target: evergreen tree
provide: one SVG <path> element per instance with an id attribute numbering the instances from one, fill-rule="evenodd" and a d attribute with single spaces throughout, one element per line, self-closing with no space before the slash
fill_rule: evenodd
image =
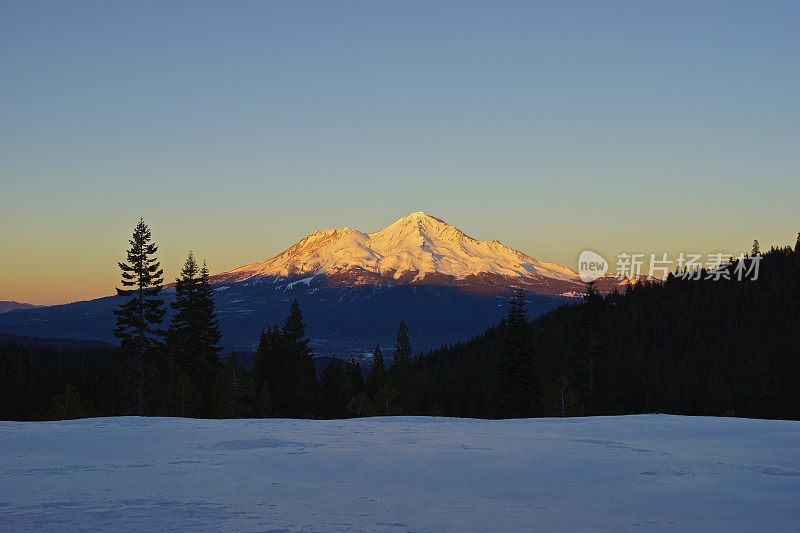
<path id="1" fill-rule="evenodd" d="M 290 382 L 294 385 L 294 401 L 289 412 L 293 417 L 301 418 L 311 414 L 315 408 L 316 388 L 317 387 L 313 356 L 313 351 L 306 336 L 305 324 L 298 301 L 294 299 L 291 305 L 289 314 L 282 329 L 283 346 L 286 351 L 290 361 L 291 378 Z"/>
<path id="2" fill-rule="evenodd" d="M 527 327 L 526 296 L 524 290 L 516 289 L 509 300 L 509 310 L 503 325 L 503 332 L 498 344 L 498 351 L 494 373 L 494 416 L 501 418 L 511 418 L 531 415 L 534 408 L 534 402 L 538 394 L 535 384 L 532 359 L 527 349 Z"/>
<path id="3" fill-rule="evenodd" d="M 282 328 L 270 327 L 262 333 L 257 352 L 255 370 L 256 390 L 263 391 L 265 386 L 270 395 L 271 410 L 274 416 L 301 418 L 312 413 L 315 408 L 316 390 L 317 385 L 313 359 L 313 353 L 305 334 L 305 325 L 298 302 L 294 300 Z"/>
<path id="4" fill-rule="evenodd" d="M 368 396 L 363 392 L 351 399 L 347 406 L 347 411 L 356 417 L 368 416 L 372 413 L 373 405 Z"/>
<path id="5" fill-rule="evenodd" d="M 361 367 L 355 358 L 351 358 L 347 365 L 346 372 L 347 372 L 348 398 L 351 398 L 365 391 L 365 385 L 362 372 Z"/>
<path id="6" fill-rule="evenodd" d="M 121 342 L 121 348 L 134 356 L 137 362 L 136 411 L 140 416 L 145 414 L 145 370 L 148 364 L 161 348 L 162 331 L 158 327 L 161 323 L 165 314 L 164 303 L 158 296 L 163 282 L 163 272 L 155 255 L 158 248 L 151 240 L 151 231 L 141 218 L 134 230 L 127 254 L 127 262 L 119 262 L 118 265 L 122 272 L 121 288 L 116 288 L 118 296 L 131 296 L 131 299 L 114 310 L 116 317 L 115 335 Z"/>
<path id="7" fill-rule="evenodd" d="M 374 406 L 375 414 L 388 416 L 400 414 L 401 410 L 396 407 L 393 403 L 398 396 L 399 392 L 387 383 L 376 393 L 374 400 Z"/>
<path id="8" fill-rule="evenodd" d="M 209 270 L 204 259 L 200 274 L 200 280 L 197 287 L 198 325 L 200 340 L 200 359 L 203 363 L 203 371 L 209 376 L 219 365 L 219 355 L 221 351 L 220 344 L 222 337 L 216 316 L 213 288 L 211 287 Z"/>
<path id="9" fill-rule="evenodd" d="M 386 372 L 383 355 L 379 345 L 376 345 L 373 355 L 372 362 L 372 368 L 367 383 L 367 391 L 370 397 L 374 397 L 377 392 L 383 385 L 386 379 Z"/>
<path id="10" fill-rule="evenodd" d="M 347 414 L 347 406 L 349 401 L 348 394 L 348 382 L 347 369 L 337 357 L 334 357 L 322 373 L 320 388 L 320 413 L 323 418 L 331 419 L 334 418 L 344 418 Z"/>
<path id="11" fill-rule="evenodd" d="M 176 363 L 181 370 L 185 370 L 189 366 L 188 361 L 192 352 L 190 344 L 194 339 L 195 328 L 197 320 L 195 316 L 196 297 L 199 269 L 192 252 L 190 251 L 175 285 L 175 298 L 171 305 L 175 312 L 166 335 L 166 343 L 170 357 L 174 358 Z"/>
<path id="12" fill-rule="evenodd" d="M 210 285 L 208 267 L 204 264 L 199 268 L 191 251 L 175 284 L 176 295 L 172 307 L 176 310 L 167 334 L 167 348 L 174 365 L 170 370 L 173 382 L 179 376 L 185 374 L 197 389 L 201 398 L 205 399 L 205 405 L 201 406 L 201 411 L 206 414 L 211 407 L 209 404 L 216 372 L 219 367 L 220 340 L 221 336 L 215 314 L 213 291 Z"/>
<path id="13" fill-rule="evenodd" d="M 177 373 L 174 366 L 168 372 L 167 388 L 162 407 L 163 413 L 170 416 L 191 417 L 197 417 L 201 415 L 212 414 L 202 409 L 202 403 L 205 401 L 211 402 L 211 390 L 207 398 L 200 396 L 194 383 L 186 372 Z"/>
<path id="14" fill-rule="evenodd" d="M 585 333 L 585 346 L 581 347 L 585 350 L 584 364 L 586 369 L 587 403 L 589 414 L 597 414 L 599 410 L 597 404 L 597 358 L 602 355 L 602 338 L 599 331 L 600 327 L 599 318 L 602 308 L 602 297 L 593 282 L 589 282 L 583 297 L 585 304 L 581 331 Z"/>
<path id="15" fill-rule="evenodd" d="M 241 418 L 251 412 L 252 384 L 238 358 L 237 354 L 233 353 L 226 357 L 221 370 L 218 375 L 214 389 L 213 402 L 215 416 L 219 418 Z"/>
<path id="16" fill-rule="evenodd" d="M 97 416 L 97 411 L 90 403 L 82 398 L 76 387 L 69 383 L 65 386 L 64 393 L 53 398 L 53 406 L 47 417 L 52 420 L 59 420 L 83 418 Z"/>
<path id="17" fill-rule="evenodd" d="M 284 399 L 288 393 L 286 384 L 289 379 L 288 362 L 281 347 L 282 340 L 280 328 L 272 326 L 262 331 L 255 357 L 254 377 L 257 394 L 256 403 L 256 410 L 253 415 L 259 417 L 274 416 L 278 417 L 282 416 L 281 410 Z M 269 405 L 269 409 L 264 409 L 265 405 Z"/>
<path id="18" fill-rule="evenodd" d="M 417 400 L 417 394 L 410 379 L 411 369 L 413 360 L 412 355 L 413 353 L 408 328 L 405 322 L 401 321 L 397 331 L 396 342 L 393 359 L 392 374 L 392 384 L 396 387 L 396 391 L 398 398 L 398 412 L 404 407 L 409 411 Z"/>
<path id="19" fill-rule="evenodd" d="M 603 298 L 593 282 L 589 282 L 584 297 L 585 305 L 583 311 L 581 327 L 585 336 L 585 357 L 584 362 L 587 366 L 588 375 L 587 392 L 588 414 L 616 414 L 619 410 L 619 385 L 617 373 L 616 362 L 608 351 L 603 319 L 604 303 Z"/>
<path id="20" fill-rule="evenodd" d="M 758 239 L 753 241 L 752 252 L 752 256 L 760 255 L 760 247 Z"/>
<path id="21" fill-rule="evenodd" d="M 399 370 L 407 369 L 411 364 L 413 353 L 408 328 L 405 322 L 401 320 L 397 334 L 393 360 L 393 365 Z"/>

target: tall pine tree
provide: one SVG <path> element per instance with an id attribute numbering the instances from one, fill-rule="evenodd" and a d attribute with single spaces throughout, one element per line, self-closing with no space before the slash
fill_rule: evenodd
<path id="1" fill-rule="evenodd" d="M 526 295 L 523 289 L 516 289 L 510 298 L 508 314 L 501 327 L 502 333 L 498 341 L 494 376 L 493 411 L 495 416 L 501 418 L 511 418 L 531 415 L 537 395 L 532 358 L 527 350 L 527 328 Z"/>
<path id="2" fill-rule="evenodd" d="M 171 305 L 175 312 L 167 332 L 166 339 L 167 350 L 175 367 L 182 371 L 187 369 L 193 341 L 195 338 L 193 330 L 196 320 L 194 316 L 197 284 L 198 278 L 198 266 L 191 250 L 175 284 L 175 298 Z"/>
<path id="3" fill-rule="evenodd" d="M 407 369 L 411 364 L 413 353 L 408 328 L 405 322 L 401 321 L 398 329 L 394 354 L 393 359 L 393 365 L 399 370 Z"/>
<path id="4" fill-rule="evenodd" d="M 583 348 L 585 355 L 584 363 L 587 369 L 587 400 L 588 414 L 592 415 L 605 414 L 618 414 L 620 407 L 619 397 L 620 391 L 620 386 L 618 374 L 617 361 L 608 350 L 603 316 L 604 312 L 604 300 L 593 282 L 589 282 L 584 297 L 585 305 L 583 306 L 580 327 L 581 331 L 579 335 L 584 339 Z"/>
<path id="5" fill-rule="evenodd" d="M 183 375 L 196 387 L 202 400 L 200 407 L 202 413 L 181 413 L 184 417 L 188 414 L 208 414 L 211 408 L 210 401 L 216 373 L 220 365 L 219 358 L 221 336 L 215 314 L 213 291 L 210 285 L 208 269 L 204 262 L 203 268 L 199 268 L 191 251 L 175 284 L 176 293 L 175 300 L 172 304 L 175 313 L 167 334 L 167 348 L 173 363 L 171 370 L 172 381 Z"/>
<path id="6" fill-rule="evenodd" d="M 131 296 L 130 300 L 115 309 L 116 323 L 114 334 L 120 340 L 121 348 L 134 356 L 137 362 L 136 403 L 136 411 L 140 416 L 145 414 L 145 372 L 149 363 L 161 349 L 163 332 L 158 328 L 165 314 L 164 301 L 158 298 L 163 280 L 163 272 L 155 255 L 158 248 L 152 241 L 151 231 L 141 217 L 129 242 L 131 247 L 127 250 L 127 262 L 119 262 L 118 265 L 122 272 L 121 287 L 116 289 L 118 296 Z"/>
<path id="7" fill-rule="evenodd" d="M 380 348 L 380 345 L 376 345 L 373 355 L 371 372 L 367 381 L 367 391 L 370 397 L 373 397 L 383 385 L 386 379 L 386 372 L 383 354 Z"/>
<path id="8" fill-rule="evenodd" d="M 298 302 L 295 298 L 291 304 L 290 311 L 282 329 L 283 347 L 286 351 L 290 362 L 291 381 L 294 385 L 293 403 L 287 413 L 296 418 L 302 418 L 312 413 L 316 407 L 317 385 L 313 355 L 313 351 L 306 336 L 305 322 Z"/>
<path id="9" fill-rule="evenodd" d="M 257 352 L 254 375 L 256 381 L 255 385 L 259 395 L 255 415 L 266 416 L 259 407 L 268 396 L 270 405 L 270 414 L 276 416 L 301 418 L 314 412 L 317 386 L 312 350 L 305 335 L 305 325 L 299 303 L 294 299 L 282 328 L 272 327 L 265 330 L 262 334 Z"/>

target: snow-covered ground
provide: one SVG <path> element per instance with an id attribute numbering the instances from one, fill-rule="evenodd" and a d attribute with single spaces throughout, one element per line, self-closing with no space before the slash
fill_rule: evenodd
<path id="1" fill-rule="evenodd" d="M 695 530 L 790 531 L 800 527 L 800 422 L 646 415 L 641 416 L 501 421 L 402 417 L 335 421 L 245 420 L 215 421 L 176 419 L 115 418 L 43 423 L 0 423 L 0 530 L 101 530 L 372 531 Z"/>

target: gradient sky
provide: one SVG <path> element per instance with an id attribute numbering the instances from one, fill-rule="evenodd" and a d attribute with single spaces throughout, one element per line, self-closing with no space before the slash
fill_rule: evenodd
<path id="1" fill-rule="evenodd" d="M 423 210 L 449 221 L 476 238 L 498 239 L 533 256 L 573 266 L 584 247 L 612 256 L 619 252 L 742 251 L 757 237 L 763 245 L 794 243 L 800 214 L 800 1 L 540 2 L 24 2 L 0 1 L 0 298 L 47 304 L 112 294 L 130 233 L 141 214 L 152 227 L 168 277 L 174 278 L 189 248 L 206 259 L 214 272 L 272 256 L 313 230 L 347 225 L 372 232 L 413 211 Z"/>

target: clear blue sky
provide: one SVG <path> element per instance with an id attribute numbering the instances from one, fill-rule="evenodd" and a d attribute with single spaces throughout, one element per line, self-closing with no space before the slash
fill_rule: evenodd
<path id="1" fill-rule="evenodd" d="M 412 211 L 422 210 L 443 218 L 478 238 L 497 239 L 537 257 L 574 266 L 579 251 L 588 247 L 612 256 L 621 251 L 741 251 L 756 237 L 765 245 L 793 242 L 800 223 L 800 2 L 745 1 L 571 2 L 0 2 L 0 298 L 49 303 L 110 294 L 118 277 L 115 264 L 140 213 L 153 228 L 168 275 L 175 276 L 189 248 L 208 260 L 213 272 L 269 257 L 315 229 L 347 225 L 371 232 Z"/>

